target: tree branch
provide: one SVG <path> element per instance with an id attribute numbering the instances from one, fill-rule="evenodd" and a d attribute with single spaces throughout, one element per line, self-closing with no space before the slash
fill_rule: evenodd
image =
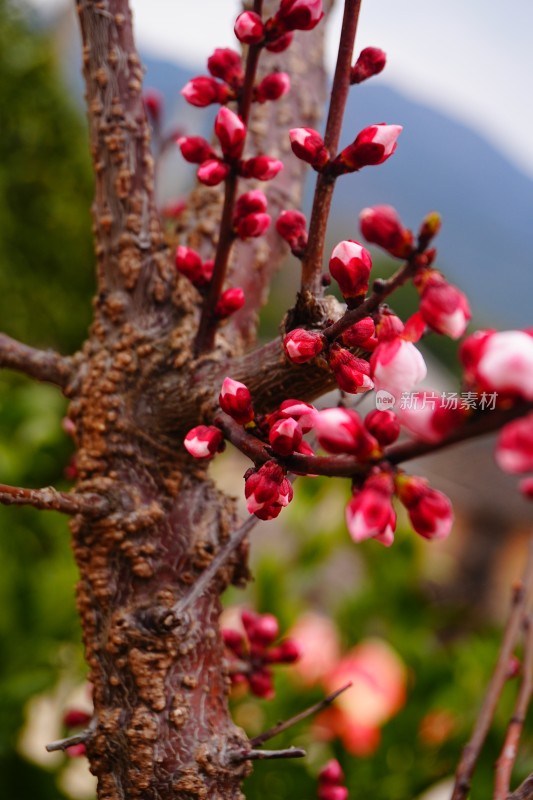
<path id="1" fill-rule="evenodd" d="M 507 800 L 533 800 L 533 772 L 525 780 L 513 793 L 507 796 Z"/>
<path id="2" fill-rule="evenodd" d="M 96 517 L 105 515 L 109 508 L 109 502 L 101 495 L 88 493 L 66 493 L 58 491 L 52 487 L 37 489 L 30 489 L 0 484 L 0 504 L 30 506 L 42 510 L 52 510 L 71 515 L 82 514 L 88 516 Z"/>
<path id="3" fill-rule="evenodd" d="M 522 623 L 524 612 L 533 584 L 533 540 L 530 540 L 526 565 L 521 581 L 514 586 L 512 598 L 511 609 L 495 669 L 487 690 L 470 740 L 465 747 L 456 774 L 456 778 L 451 800 L 465 800 L 469 792 L 472 776 L 483 745 L 489 730 L 502 691 L 507 679 L 509 661 L 515 647 Z"/>
<path id="4" fill-rule="evenodd" d="M 0 367 L 11 369 L 22 373 L 37 380 L 51 383 L 64 389 L 72 378 L 74 365 L 72 357 L 64 357 L 52 350 L 42 351 L 21 343 L 4 334 L 0 334 Z"/>
<path id="5" fill-rule="evenodd" d="M 261 760 L 284 759 L 298 758 L 305 757 L 307 754 L 305 750 L 301 748 L 291 747 L 290 748 L 279 750 L 254 750 L 254 749 L 240 753 L 234 753 L 230 754 L 230 760 L 237 763 L 250 760 Z"/>
<path id="6" fill-rule="evenodd" d="M 77 734 L 58 740 L 52 742 L 46 745 L 46 749 L 48 752 L 61 751 L 65 751 L 70 747 L 79 744 L 84 744 L 88 741 L 94 731 L 89 727 Z"/>

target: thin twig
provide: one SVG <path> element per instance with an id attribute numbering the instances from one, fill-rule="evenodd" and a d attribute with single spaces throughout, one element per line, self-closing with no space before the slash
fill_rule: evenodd
<path id="1" fill-rule="evenodd" d="M 64 357 L 52 350 L 38 350 L 15 340 L 5 334 L 0 334 L 0 367 L 15 370 L 40 381 L 49 382 L 64 389 L 71 379 L 73 370 L 73 360 L 69 357 Z"/>
<path id="2" fill-rule="evenodd" d="M 254 748 L 260 746 L 267 741 L 301 721 L 317 713 L 332 704 L 337 697 L 351 687 L 353 683 L 349 682 L 320 701 L 286 720 L 278 723 L 266 731 L 250 740 L 250 745 Z"/>
<path id="3" fill-rule="evenodd" d="M 46 749 L 48 752 L 63 751 L 74 745 L 86 743 L 92 733 L 92 729 L 89 727 L 77 734 L 58 740 L 52 742 L 46 745 Z"/>
<path id="4" fill-rule="evenodd" d="M 489 729 L 504 686 L 506 682 L 509 662 L 519 634 L 523 618 L 524 610 L 530 594 L 533 583 L 533 538 L 529 546 L 526 566 L 521 581 L 514 587 L 510 612 L 497 662 L 471 736 L 470 740 L 465 747 L 456 774 L 456 778 L 451 800 L 464 800 L 468 794 L 474 770 Z"/>
<path id="5" fill-rule="evenodd" d="M 283 759 L 300 758 L 306 756 L 306 752 L 303 748 L 291 747 L 290 748 L 278 750 L 254 750 L 254 749 L 240 753 L 231 754 L 230 760 L 234 762 L 240 762 L 250 760 L 262 760 Z"/>
<path id="6" fill-rule="evenodd" d="M 0 484 L 0 504 L 7 505 L 13 505 L 32 506 L 41 510 L 52 510 L 71 515 L 82 514 L 90 516 L 100 516 L 105 514 L 109 507 L 108 501 L 102 495 L 87 493 L 67 493 L 61 492 L 52 487 L 37 489 L 31 489 Z"/>
<path id="7" fill-rule="evenodd" d="M 533 773 L 531 773 L 523 782 L 513 793 L 508 795 L 507 800 L 533 800 Z"/>
<path id="8" fill-rule="evenodd" d="M 525 641 L 523 664 L 523 675 L 513 714 L 509 723 L 503 747 L 496 765 L 494 800 L 506 800 L 510 790 L 511 774 L 517 755 L 518 747 L 533 689 L 533 619 L 529 616 L 523 620 Z"/>

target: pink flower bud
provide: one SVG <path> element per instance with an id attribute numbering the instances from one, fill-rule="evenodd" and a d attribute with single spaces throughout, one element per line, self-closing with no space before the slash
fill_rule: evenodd
<path id="1" fill-rule="evenodd" d="M 170 219 L 177 219 L 181 215 L 184 210 L 186 206 L 186 201 L 178 199 L 176 200 L 172 200 L 164 205 L 160 210 L 160 213 L 163 218 Z"/>
<path id="2" fill-rule="evenodd" d="M 359 219 L 361 231 L 366 240 L 381 247 L 392 255 L 399 258 L 407 258 L 413 252 L 413 233 L 402 226 L 401 221 L 395 209 L 390 206 L 384 205 L 362 209 Z"/>
<path id="3" fill-rule="evenodd" d="M 265 212 L 267 211 L 267 199 L 264 193 L 260 190 L 252 190 L 241 195 L 236 202 L 234 220 L 252 213 Z"/>
<path id="4" fill-rule="evenodd" d="M 496 461 L 499 467 L 506 472 L 513 474 L 521 473 L 533 470 L 533 412 L 504 426 L 499 435 L 495 455 Z"/>
<path id="5" fill-rule="evenodd" d="M 190 430 L 184 440 L 184 444 L 189 454 L 198 459 L 209 459 L 215 456 L 223 448 L 223 435 L 219 428 L 212 426 L 199 425 Z"/>
<path id="6" fill-rule="evenodd" d="M 271 672 L 267 668 L 253 671 L 248 677 L 248 683 L 253 694 L 264 699 L 272 699 L 275 695 L 272 676 Z"/>
<path id="7" fill-rule="evenodd" d="M 427 373 L 427 369 L 422 355 L 412 343 L 398 338 L 380 342 L 370 358 L 371 373 L 376 389 L 385 390 L 396 396 L 404 392 L 410 392 L 414 386 L 424 379 Z"/>
<path id="8" fill-rule="evenodd" d="M 371 340 L 369 349 L 374 349 L 375 345 L 375 323 L 371 317 L 364 317 L 349 328 L 342 334 L 342 340 L 348 347 L 360 347 L 367 350 L 366 346 Z"/>
<path id="9" fill-rule="evenodd" d="M 242 620 L 244 628 L 251 643 L 268 646 L 278 638 L 279 634 L 279 623 L 276 617 L 271 614 L 256 614 L 245 609 L 242 614 Z"/>
<path id="10" fill-rule="evenodd" d="M 487 392 L 495 392 L 503 398 L 533 400 L 533 336 L 527 332 L 514 330 L 501 332 L 479 331 L 465 340 L 460 350 L 460 356 L 467 369 L 468 375 L 478 387 Z"/>
<path id="11" fill-rule="evenodd" d="M 369 376 L 370 366 L 368 362 L 353 355 L 347 350 L 341 347 L 337 344 L 334 344 L 329 351 L 328 360 L 329 365 L 333 372 L 337 383 L 340 389 L 346 392 L 355 394 L 366 392 L 373 388 L 374 384 Z"/>
<path id="12" fill-rule="evenodd" d="M 468 301 L 465 295 L 455 287 L 447 283 L 443 276 L 434 270 L 423 270 L 414 282 L 421 292 L 420 313 L 426 324 L 433 330 L 440 334 L 448 336 L 453 339 L 458 339 L 463 335 L 471 318 L 471 313 Z"/>
<path id="13" fill-rule="evenodd" d="M 224 156 L 231 159 L 239 158 L 242 152 L 246 135 L 246 126 L 238 115 L 226 107 L 222 107 L 217 114 L 215 121 L 215 133 L 219 140 Z"/>
<path id="14" fill-rule="evenodd" d="M 304 30 L 312 30 L 320 22 L 324 15 L 322 8 L 322 0 L 281 0 L 280 7 L 274 18 L 277 28 L 285 31 Z"/>
<path id="15" fill-rule="evenodd" d="M 376 327 L 376 332 L 379 342 L 389 341 L 399 337 L 403 338 L 404 329 L 404 325 L 400 318 L 386 309 L 382 314 Z"/>
<path id="16" fill-rule="evenodd" d="M 329 269 L 332 276 L 338 283 L 343 297 L 347 300 L 355 300 L 364 297 L 368 289 L 369 278 L 372 265 L 372 260 L 370 254 L 360 243 L 350 240 L 340 242 L 333 250 L 329 263 Z"/>
<path id="17" fill-rule="evenodd" d="M 216 159 L 211 159 L 202 163 L 197 172 L 197 177 L 200 182 L 208 186 L 215 186 L 224 181 L 228 174 L 230 169 L 228 165 Z"/>
<path id="18" fill-rule="evenodd" d="M 191 281 L 192 284 L 198 288 L 205 287 L 211 279 L 213 270 L 214 262 L 210 261 L 202 262 L 198 253 L 190 248 L 183 246 L 178 246 L 176 250 L 175 262 L 177 270 Z"/>
<path id="19" fill-rule="evenodd" d="M 234 28 L 235 35 L 241 43 L 250 45 L 259 44 L 264 38 L 265 33 L 263 24 L 261 18 L 257 13 L 249 11 L 245 11 L 238 16 Z"/>
<path id="20" fill-rule="evenodd" d="M 262 181 L 268 181 L 274 178 L 283 168 L 283 163 L 279 160 L 263 155 L 259 155 L 241 162 L 239 166 L 239 171 L 242 177 L 254 179 Z"/>
<path id="21" fill-rule="evenodd" d="M 231 629 L 222 629 L 222 636 L 225 646 L 235 655 L 239 658 L 243 657 L 245 652 L 244 641 L 242 634 L 235 630 Z"/>
<path id="22" fill-rule="evenodd" d="M 317 436 L 319 445 L 327 452 L 334 454 L 346 453 L 362 458 L 366 458 L 381 453 L 377 442 L 366 429 L 359 415 L 351 409 L 337 408 L 329 408 L 317 412 L 313 417 L 313 428 Z"/>
<path id="23" fill-rule="evenodd" d="M 292 486 L 286 478 L 282 467 L 274 461 L 268 461 L 256 471 L 251 469 L 245 478 L 245 496 L 247 500 L 247 507 L 249 512 L 254 514 L 261 519 L 272 519 L 278 516 L 282 508 L 289 504 L 293 496 Z"/>
<path id="24" fill-rule="evenodd" d="M 297 642 L 291 639 L 287 639 L 274 648 L 271 648 L 265 655 L 268 663 L 277 663 L 292 664 L 299 660 L 301 656 L 301 649 Z"/>
<path id="25" fill-rule="evenodd" d="M 86 744 L 82 743 L 72 745 L 64 750 L 66 755 L 71 758 L 76 758 L 86 756 Z"/>
<path id="26" fill-rule="evenodd" d="M 297 210 L 286 210 L 281 212 L 276 223 L 276 229 L 279 235 L 288 243 L 291 250 L 295 255 L 302 255 L 308 240 L 306 219 L 304 214 Z"/>
<path id="27" fill-rule="evenodd" d="M 84 711 L 77 709 L 70 709 L 64 714 L 63 723 L 67 728 L 77 728 L 86 726 L 91 721 L 92 715 Z"/>
<path id="28" fill-rule="evenodd" d="M 318 790 L 318 800 L 347 800 L 349 795 L 348 790 L 345 786 L 331 785 L 322 785 Z"/>
<path id="29" fill-rule="evenodd" d="M 214 103 L 224 103 L 229 99 L 230 95 L 228 88 L 211 77 L 207 76 L 198 76 L 190 80 L 183 88 L 181 92 L 187 102 L 197 107 L 205 107 Z"/>
<path id="30" fill-rule="evenodd" d="M 236 225 L 236 231 L 238 238 L 244 240 L 250 238 L 257 238 L 263 235 L 269 228 L 271 221 L 270 215 L 263 213 L 252 213 L 240 218 Z"/>
<path id="31" fill-rule="evenodd" d="M 214 312 L 215 316 L 221 320 L 227 318 L 244 306 L 245 298 L 244 293 L 241 287 L 236 287 L 225 290 L 221 295 L 215 307 Z"/>
<path id="32" fill-rule="evenodd" d="M 400 433 L 400 424 L 396 415 L 391 410 L 374 410 L 367 415 L 364 422 L 367 429 L 374 436 L 381 446 L 386 446 L 392 444 L 398 437 Z"/>
<path id="33" fill-rule="evenodd" d="M 160 125 L 163 108 L 163 97 L 161 93 L 154 89 L 148 89 L 143 96 L 143 100 L 147 113 L 152 120 L 155 126 Z"/>
<path id="34" fill-rule="evenodd" d="M 233 418 L 238 423 L 244 425 L 253 420 L 254 416 L 251 394 L 245 385 L 228 377 L 225 377 L 219 397 L 219 404 L 223 411 Z"/>
<path id="35" fill-rule="evenodd" d="M 386 53 L 381 49 L 373 47 L 367 47 L 362 50 L 356 62 L 351 71 L 351 84 L 357 84 L 383 71 L 386 64 Z"/>
<path id="36" fill-rule="evenodd" d="M 319 171 L 327 164 L 330 158 L 329 154 L 319 133 L 310 128 L 294 128 L 289 131 L 289 135 L 292 149 L 294 154 L 299 158 L 309 164 L 314 168 Z"/>
<path id="37" fill-rule="evenodd" d="M 392 498 L 394 490 L 394 485 L 390 475 L 383 473 L 369 477 L 361 490 L 356 490 L 346 508 L 346 522 L 348 530 L 353 540 L 358 543 L 369 538 L 375 538 L 386 546 L 390 546 L 394 540 L 394 532 L 396 524 L 396 515 L 392 506 Z"/>
<path id="38" fill-rule="evenodd" d="M 369 165 L 378 165 L 387 160 L 395 152 L 397 140 L 402 130 L 402 126 L 381 123 L 367 127 L 361 131 L 352 144 L 345 148 L 337 157 L 334 162 L 333 167 L 336 174 L 355 171 Z"/>
<path id="39" fill-rule="evenodd" d="M 313 426 L 313 418 L 317 411 L 315 407 L 300 400 L 294 399 L 287 399 L 280 404 L 279 413 L 284 416 L 292 417 L 293 419 L 297 420 L 303 433 L 309 432 Z"/>
<path id="40" fill-rule="evenodd" d="M 324 339 L 321 333 L 314 331 L 309 331 L 298 328 L 289 332 L 284 338 L 283 345 L 287 358 L 295 364 L 302 364 L 308 362 L 322 351 L 324 347 Z"/>
<path id="41" fill-rule="evenodd" d="M 183 136 L 177 139 L 177 143 L 185 160 L 190 163 L 201 164 L 208 160 L 216 159 L 216 155 L 210 144 L 202 137 L 197 136 L 185 137 Z"/>
<path id="42" fill-rule="evenodd" d="M 415 531 L 427 539 L 444 539 L 449 535 L 453 522 L 453 510 L 449 499 L 441 492 L 430 487 L 427 480 L 413 476 L 399 475 L 396 481 L 396 489 L 398 497 L 407 509 L 411 523 Z"/>
<path id="43" fill-rule="evenodd" d="M 255 100 L 260 103 L 268 101 L 276 101 L 286 94 L 290 89 L 290 78 L 288 74 L 283 72 L 275 72 L 265 77 L 258 85 L 255 90 Z"/>
<path id="44" fill-rule="evenodd" d="M 214 77 L 222 80 L 235 87 L 240 87 L 242 83 L 244 76 L 242 65 L 242 60 L 240 54 L 229 48 L 217 48 L 208 59 L 207 64 L 209 71 Z"/>
<path id="45" fill-rule="evenodd" d="M 294 36 L 293 32 L 289 32 L 276 37 L 268 41 L 265 47 L 270 52 L 279 53 L 285 51 L 289 47 L 293 40 Z"/>
<path id="46" fill-rule="evenodd" d="M 282 456 L 288 456 L 295 452 L 302 440 L 302 433 L 301 429 L 296 421 L 290 417 L 278 420 L 271 428 L 269 432 L 269 441 L 272 448 L 276 453 Z"/>
<path id="47" fill-rule="evenodd" d="M 318 777 L 318 782 L 332 785 L 341 784 L 344 780 L 344 774 L 338 760 L 332 758 L 320 771 Z"/>

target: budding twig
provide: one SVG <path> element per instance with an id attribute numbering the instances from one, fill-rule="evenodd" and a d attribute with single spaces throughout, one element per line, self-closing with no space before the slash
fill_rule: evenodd
<path id="1" fill-rule="evenodd" d="M 510 790 L 511 773 L 517 756 L 518 747 L 533 689 L 533 621 L 531 615 L 524 619 L 525 647 L 522 671 L 523 675 L 512 717 L 509 723 L 502 750 L 496 765 L 494 800 L 506 800 Z"/>
<path id="2" fill-rule="evenodd" d="M 300 758 L 306 756 L 306 752 L 303 748 L 290 747 L 290 748 L 278 750 L 254 750 L 254 749 L 240 753 L 233 754 L 230 759 L 234 762 L 240 762 L 250 760 L 262 760 L 281 759 Z"/>
<path id="3" fill-rule="evenodd" d="M 533 800 L 533 773 L 528 776 L 520 786 L 511 794 L 507 795 L 507 800 Z"/>
<path id="4" fill-rule="evenodd" d="M 250 740 L 250 745 L 254 748 L 260 746 L 267 741 L 301 721 L 317 713 L 331 704 L 342 693 L 351 687 L 352 683 L 350 682 L 345 685 L 315 704 L 284 721 L 281 721 L 271 728 L 255 737 Z"/>
<path id="5" fill-rule="evenodd" d="M 67 493 L 61 492 L 52 487 L 37 489 L 30 489 L 0 484 L 0 503 L 4 505 L 21 505 L 32 506 L 41 510 L 52 510 L 71 515 L 82 514 L 89 516 L 100 516 L 105 514 L 109 506 L 108 501 L 100 495 L 88 493 Z"/>
<path id="6" fill-rule="evenodd" d="M 46 745 L 46 749 L 48 752 L 63 751 L 74 745 L 83 744 L 89 739 L 92 733 L 92 728 L 88 727 L 79 733 L 59 740 L 54 741 Z"/>
<path id="7" fill-rule="evenodd" d="M 489 730 L 500 697 L 507 678 L 509 662 L 521 628 L 524 612 L 533 584 L 533 539 L 529 546 L 527 561 L 522 579 L 513 589 L 511 609 L 497 662 L 470 740 L 465 747 L 456 774 L 456 778 L 451 800 L 465 800 L 469 792 L 472 776 L 483 745 Z"/>
<path id="8" fill-rule="evenodd" d="M 51 383 L 64 389 L 72 377 L 73 367 L 73 360 L 69 357 L 64 357 L 52 350 L 43 351 L 33 348 L 15 340 L 5 334 L 0 334 L 0 367 L 8 368 L 22 373 L 37 380 Z"/>

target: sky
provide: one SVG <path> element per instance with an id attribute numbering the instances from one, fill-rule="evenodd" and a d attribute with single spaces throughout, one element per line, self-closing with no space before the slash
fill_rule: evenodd
<path id="1" fill-rule="evenodd" d="M 533 0 L 510 0 L 505 4 L 488 0 L 363 0 L 356 51 L 370 45 L 380 47 L 388 53 L 388 65 L 379 80 L 398 89 L 412 98 L 438 109 L 467 124 L 486 138 L 519 167 L 533 177 L 533 108 L 531 84 L 533 77 Z M 135 18 L 137 41 L 146 52 L 182 63 L 190 63 L 205 72 L 205 60 L 215 47 L 236 45 L 232 27 L 240 6 L 236 0 L 131 0 Z M 337 0 L 328 36 L 328 60 L 332 70 L 335 62 L 335 41 L 338 36 L 343 3 Z M 30 0 L 30 4 L 45 11 L 65 6 L 67 0 Z"/>

